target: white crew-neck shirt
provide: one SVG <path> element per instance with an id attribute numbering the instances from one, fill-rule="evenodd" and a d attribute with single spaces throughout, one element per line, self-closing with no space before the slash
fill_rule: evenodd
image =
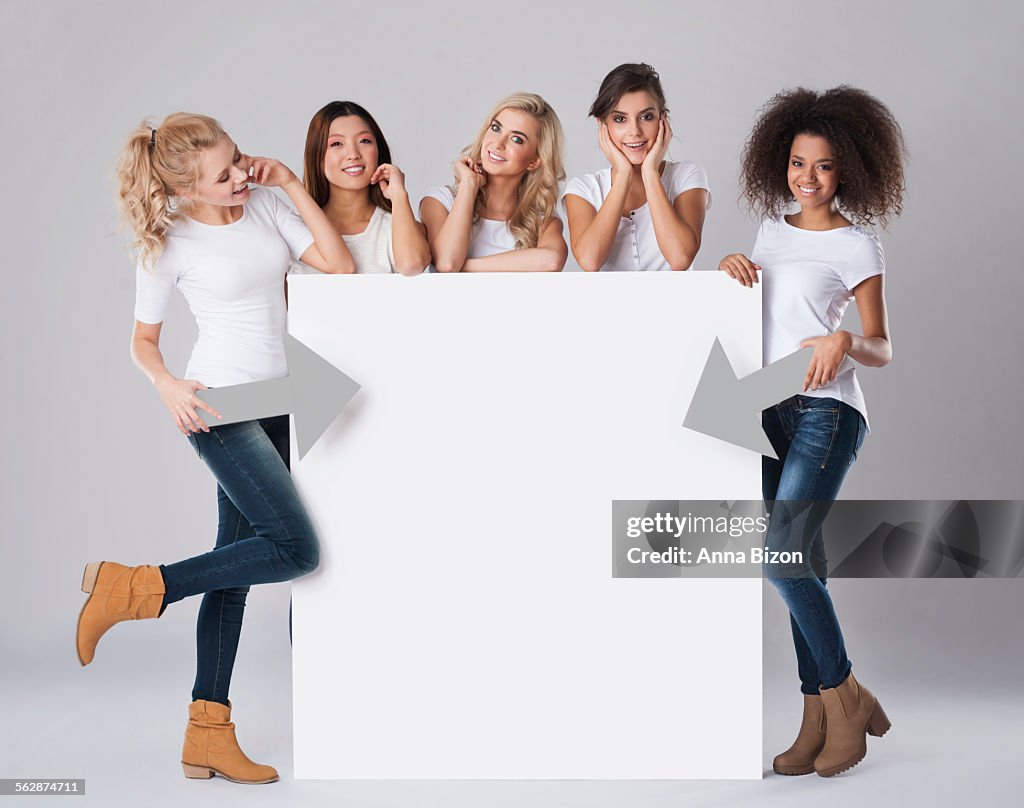
<path id="1" fill-rule="evenodd" d="M 140 323 L 163 323 L 173 289 L 180 289 L 197 321 L 199 335 L 183 378 L 195 379 L 212 388 L 283 377 L 288 373 L 283 341 L 286 324 L 284 281 L 291 262 L 298 259 L 315 240 L 299 216 L 268 188 L 252 187 L 239 221 L 223 225 L 208 225 L 185 216 L 173 225 L 155 266 L 150 270 L 138 266 L 135 317 Z"/>
<path id="2" fill-rule="evenodd" d="M 509 231 L 507 220 L 494 220 L 479 218 L 473 224 L 466 259 L 486 257 L 516 249 L 515 236 Z M 432 198 L 439 202 L 450 212 L 454 204 L 455 196 L 450 186 L 435 186 L 427 189 L 424 198 Z"/>
<path id="3" fill-rule="evenodd" d="M 604 264 L 600 267 L 600 271 L 660 271 L 672 269 L 658 246 L 648 202 L 620 218 L 612 248 Z M 660 178 L 668 198 L 673 204 L 681 193 L 695 188 L 707 190 L 707 208 L 711 208 L 711 195 L 705 170 L 692 161 L 665 162 Z M 572 178 L 566 185 L 563 197 L 572 194 L 588 202 L 596 211 L 600 209 L 611 190 L 611 167 L 594 173 Z"/>
<path id="4" fill-rule="evenodd" d="M 766 220 L 761 224 L 750 259 L 761 267 L 763 312 L 763 366 L 768 365 L 798 350 L 802 340 L 835 333 L 853 296 L 853 289 L 862 281 L 885 272 L 883 249 L 876 235 L 863 227 L 852 226 L 823 231 L 814 231 L 795 227 L 781 218 Z M 840 367 L 835 380 L 813 391 L 794 390 L 793 393 L 812 397 L 835 398 L 851 406 L 868 419 L 866 406 L 855 372 L 855 362 L 847 355 Z"/>
<path id="5" fill-rule="evenodd" d="M 355 274 L 383 274 L 395 272 L 392 232 L 392 214 L 376 206 L 369 222 L 361 233 L 341 236 L 352 256 L 355 266 Z M 298 263 L 291 268 L 294 274 L 319 274 L 318 270 L 302 263 Z"/>
<path id="6" fill-rule="evenodd" d="M 341 236 L 353 257 L 357 274 L 378 274 L 395 272 L 392 233 L 392 214 L 376 206 L 369 223 L 362 233 Z"/>

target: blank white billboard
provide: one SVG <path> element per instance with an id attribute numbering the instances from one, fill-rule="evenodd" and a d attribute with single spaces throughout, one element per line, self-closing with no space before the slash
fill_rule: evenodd
<path id="1" fill-rule="evenodd" d="M 291 277 L 289 331 L 363 386 L 355 398 L 303 460 L 293 459 L 293 471 L 321 535 L 322 566 L 294 584 L 293 657 L 295 777 L 300 778 L 531 778 L 760 778 L 761 774 L 761 580 L 612 579 L 612 500 L 616 499 L 759 499 L 760 457 L 680 426 L 712 342 L 718 336 L 741 376 L 760 367 L 760 295 L 717 273 L 552 274 Z"/>

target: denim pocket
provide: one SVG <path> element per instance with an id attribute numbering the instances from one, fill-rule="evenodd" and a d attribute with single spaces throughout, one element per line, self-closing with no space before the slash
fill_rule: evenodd
<path id="1" fill-rule="evenodd" d="M 866 423 L 863 415 L 856 411 L 857 421 L 857 433 L 855 442 L 852 453 L 851 465 L 855 459 L 856 460 L 866 435 Z"/>
<path id="2" fill-rule="evenodd" d="M 818 412 L 837 413 L 843 404 L 837 399 L 826 397 L 796 396 L 796 409 L 798 413 Z"/>
<path id="3" fill-rule="evenodd" d="M 796 448 L 799 453 L 805 456 L 821 469 L 825 469 L 828 464 L 840 422 L 840 403 L 831 399 L 805 400 L 797 408 L 796 428 L 792 448 Z"/>

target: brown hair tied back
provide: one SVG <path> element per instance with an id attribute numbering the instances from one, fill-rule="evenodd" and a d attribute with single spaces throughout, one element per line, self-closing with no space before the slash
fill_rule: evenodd
<path id="1" fill-rule="evenodd" d="M 613 110 L 621 97 L 628 93 L 638 91 L 647 91 L 654 97 L 661 113 L 668 112 L 658 72 L 648 63 L 626 63 L 616 67 L 605 76 L 588 114 L 600 120 Z"/>

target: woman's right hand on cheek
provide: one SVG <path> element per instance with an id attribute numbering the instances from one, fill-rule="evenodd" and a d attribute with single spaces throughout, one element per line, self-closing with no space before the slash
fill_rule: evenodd
<path id="1" fill-rule="evenodd" d="M 209 427 L 199 416 L 196 410 L 201 409 L 218 419 L 223 416 L 207 403 L 196 396 L 196 391 L 208 389 L 198 380 L 182 380 L 169 376 L 156 384 L 157 390 L 164 404 L 171 414 L 178 429 L 185 435 L 200 431 L 209 431 Z"/>
<path id="2" fill-rule="evenodd" d="M 612 140 L 606 124 L 603 120 L 598 120 L 599 146 L 612 168 L 612 181 L 618 176 L 632 177 L 632 165 L 626 155 L 616 146 Z"/>
<path id="3" fill-rule="evenodd" d="M 481 166 L 473 161 L 469 156 L 462 156 L 453 162 L 453 168 L 460 185 L 468 185 L 476 190 L 485 185 L 486 181 L 486 177 Z"/>
<path id="4" fill-rule="evenodd" d="M 762 268 L 743 255 L 738 253 L 728 255 L 721 260 L 719 270 L 724 272 L 743 285 L 750 288 L 758 282 L 757 271 Z"/>

